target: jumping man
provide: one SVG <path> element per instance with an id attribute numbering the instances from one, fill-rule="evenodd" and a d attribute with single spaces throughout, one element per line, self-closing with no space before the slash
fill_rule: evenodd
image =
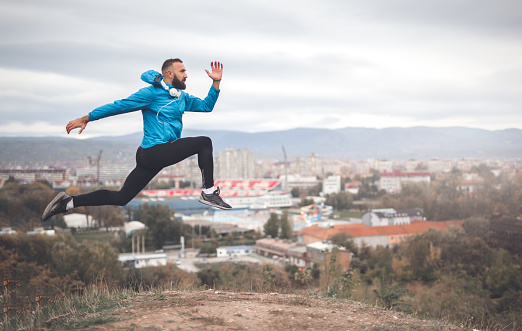
<path id="1" fill-rule="evenodd" d="M 185 111 L 202 112 L 212 112 L 219 95 L 219 88 L 224 66 L 219 62 L 211 62 L 211 71 L 205 70 L 213 82 L 207 96 L 202 100 L 185 92 L 187 75 L 183 62 L 179 58 L 167 60 L 163 63 L 161 75 L 153 69 L 143 73 L 141 79 L 151 85 L 141 89 L 127 98 L 96 108 L 87 115 L 69 122 L 66 126 L 67 133 L 79 128 L 80 135 L 89 122 L 115 115 L 141 110 L 143 118 L 143 140 L 136 153 L 136 166 L 129 175 L 120 191 L 112 191 L 103 189 L 81 195 L 71 196 L 62 191 L 49 203 L 42 216 L 42 222 L 57 214 L 63 213 L 72 208 L 83 206 L 117 205 L 124 206 L 136 196 L 163 168 L 177 163 L 197 153 L 199 167 L 202 174 L 203 188 L 199 202 L 222 209 L 231 209 L 232 207 L 223 201 L 219 195 L 219 187 L 214 187 L 213 168 L 213 151 L 211 139 L 205 136 L 181 138 L 182 125 L 182 116 Z"/>

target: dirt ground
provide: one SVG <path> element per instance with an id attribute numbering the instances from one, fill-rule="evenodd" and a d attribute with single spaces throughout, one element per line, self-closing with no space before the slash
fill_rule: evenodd
<path id="1" fill-rule="evenodd" d="M 433 330 L 448 331 L 467 329 L 449 325 L 440 321 L 430 321 L 418 319 L 412 316 L 393 311 L 367 306 L 357 302 L 318 298 L 292 294 L 220 292 L 213 290 L 203 291 L 168 291 L 137 296 L 130 305 L 115 312 L 113 317 L 120 321 L 108 324 L 98 325 L 96 330 L 261 330 L 266 331 L 289 330 L 369 330 L 375 331 L 408 330 Z"/>

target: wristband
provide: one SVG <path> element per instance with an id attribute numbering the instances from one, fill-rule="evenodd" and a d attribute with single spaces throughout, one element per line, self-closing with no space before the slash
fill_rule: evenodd
<path id="1" fill-rule="evenodd" d="M 220 79 L 213 79 L 214 82 L 218 82 L 222 80 Z"/>

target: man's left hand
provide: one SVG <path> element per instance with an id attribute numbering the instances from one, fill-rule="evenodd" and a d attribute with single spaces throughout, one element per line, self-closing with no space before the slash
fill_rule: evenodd
<path id="1" fill-rule="evenodd" d="M 220 62 L 214 61 L 216 62 L 211 62 L 211 67 L 212 71 L 210 72 L 209 70 L 205 69 L 205 70 L 209 77 L 214 81 L 218 80 L 217 81 L 221 80 L 223 71 L 223 66 Z"/>

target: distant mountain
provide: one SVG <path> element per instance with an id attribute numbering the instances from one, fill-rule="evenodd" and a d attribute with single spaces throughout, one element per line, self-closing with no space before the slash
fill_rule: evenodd
<path id="1" fill-rule="evenodd" d="M 414 127 L 412 128 L 388 128 L 382 129 L 360 128 L 345 128 L 336 130 L 301 128 L 291 130 L 254 133 L 185 129 L 182 136 L 195 136 L 204 135 L 212 137 L 215 154 L 228 148 L 239 149 L 249 148 L 260 159 L 283 160 L 282 145 L 290 158 L 309 156 L 313 153 L 324 158 L 341 158 L 353 160 L 371 158 L 398 159 L 415 159 L 480 157 L 522 157 L 522 130 L 510 129 L 494 131 L 457 127 L 440 128 L 426 127 Z M 0 138 L 0 160 L 1 164 L 12 163 L 44 163 L 54 160 L 67 162 L 82 159 L 89 155 L 96 156 L 103 149 L 103 157 L 107 160 L 127 162 L 134 157 L 134 153 L 142 138 L 142 132 L 116 137 L 103 137 L 81 140 L 66 138 L 38 138 L 18 137 Z"/>

